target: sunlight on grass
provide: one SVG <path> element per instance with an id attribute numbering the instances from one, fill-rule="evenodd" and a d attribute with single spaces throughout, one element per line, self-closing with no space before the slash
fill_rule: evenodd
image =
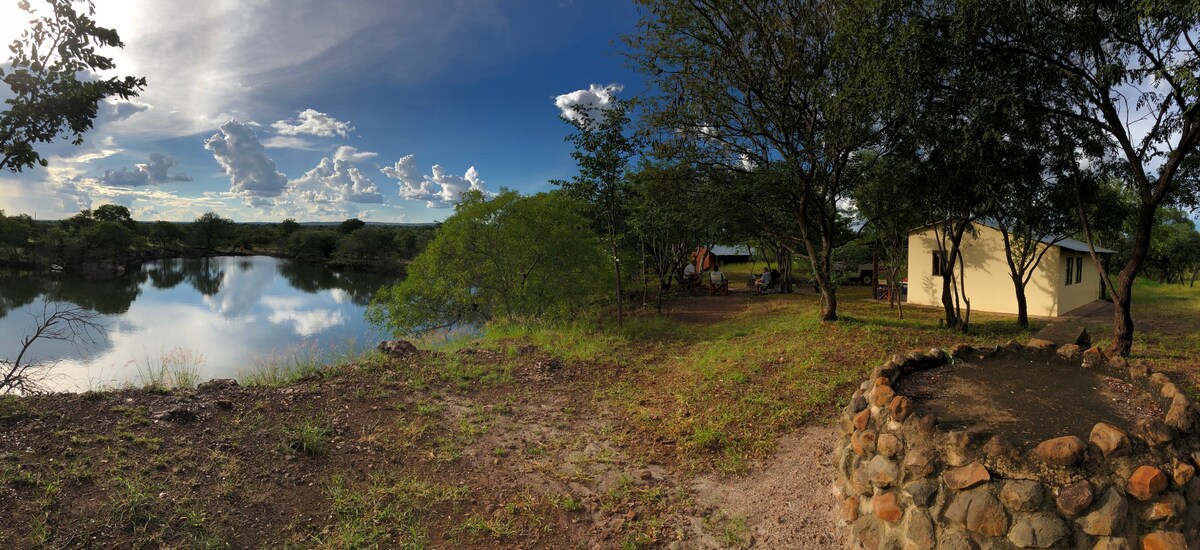
<path id="1" fill-rule="evenodd" d="M 175 388 L 194 388 L 199 381 L 199 371 L 206 361 L 206 355 L 191 349 L 176 346 L 167 351 L 160 351 L 158 358 L 147 355 L 137 364 L 138 372 L 138 383 L 143 387 L 164 390 Z"/>

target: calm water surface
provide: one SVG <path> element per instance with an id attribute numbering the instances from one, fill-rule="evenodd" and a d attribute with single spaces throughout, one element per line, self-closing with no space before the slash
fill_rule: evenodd
<path id="1" fill-rule="evenodd" d="M 365 308 L 375 290 L 394 279 L 373 274 L 343 273 L 269 257 L 220 257 L 200 259 L 176 259 L 148 263 L 132 275 L 109 281 L 90 281 L 64 274 L 0 272 L 0 358 L 14 358 L 20 349 L 20 338 L 34 326 L 30 312 L 40 312 L 46 302 L 68 302 L 101 314 L 99 320 L 107 325 L 104 338 L 80 348 L 65 342 L 37 341 L 30 351 L 40 361 L 59 361 L 51 386 L 57 390 L 77 391 L 145 382 L 145 366 L 158 366 L 164 357 L 197 356 L 199 379 L 234 378 L 265 362 L 312 356 L 327 358 L 350 347 L 371 348 L 382 336 L 362 319 Z"/>

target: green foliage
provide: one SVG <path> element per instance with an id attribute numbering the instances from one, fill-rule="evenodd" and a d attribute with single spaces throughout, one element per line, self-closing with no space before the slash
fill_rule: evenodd
<path id="1" fill-rule="evenodd" d="M 148 236 L 149 242 L 154 245 L 161 247 L 167 247 L 177 245 L 182 241 L 186 234 L 183 228 L 178 224 L 165 221 L 156 221 L 151 225 Z"/>
<path id="2" fill-rule="evenodd" d="M 343 234 L 346 235 L 353 233 L 365 227 L 366 223 L 356 218 L 351 218 L 342 222 L 338 227 L 338 231 Z"/>
<path id="3" fill-rule="evenodd" d="M 197 218 L 191 226 L 191 231 L 197 245 L 207 250 L 211 250 L 223 244 L 233 229 L 233 221 L 222 217 L 214 212 L 210 211 Z"/>
<path id="4" fill-rule="evenodd" d="M 477 192 L 466 193 L 430 244 L 408 267 L 408 276 L 401 284 L 379 291 L 367 313 L 370 320 L 397 333 L 417 334 L 465 323 L 495 320 L 533 321 L 568 317 L 592 301 L 603 288 L 599 274 L 606 266 L 596 236 L 588 228 L 587 220 L 579 213 L 580 205 L 561 193 L 545 193 L 524 197 L 513 191 L 504 191 L 490 199 Z"/>
<path id="5" fill-rule="evenodd" d="M 397 254 L 397 245 L 394 231 L 376 227 L 368 227 L 356 230 L 341 237 L 338 241 L 330 259 L 333 266 L 357 269 L 368 269 L 381 271 L 394 266 Z"/>
<path id="6" fill-rule="evenodd" d="M 131 229 L 135 224 L 127 207 L 121 205 L 105 204 L 93 210 L 92 217 L 98 221 L 107 221 L 119 223 Z"/>
<path id="7" fill-rule="evenodd" d="M 288 257 L 307 263 L 318 263 L 327 260 L 338 246 L 339 234 L 334 231 L 323 229 L 310 229 L 296 232 L 289 239 L 286 251 Z"/>
<path id="8" fill-rule="evenodd" d="M 8 47 L 12 54 L 6 65 L 8 70 L 0 69 L 0 78 L 11 90 L 6 99 L 7 109 L 0 113 L 0 168 L 15 172 L 48 162 L 33 148 L 36 143 L 49 143 L 59 136 L 69 137 L 76 146 L 83 142 L 83 133 L 91 128 L 101 100 L 113 96 L 128 100 L 145 87 L 145 79 L 128 76 L 80 80 L 80 77 L 107 73 L 115 68 L 112 59 L 98 53 L 112 47 L 121 48 L 123 44 L 115 30 L 97 26 L 91 18 L 95 10 L 91 0 L 80 4 L 71 0 L 45 0 L 49 13 L 36 11 L 27 0 L 23 0 L 17 5 L 33 18 L 29 27 Z M 83 7 L 87 13 L 80 13 L 76 7 Z"/>

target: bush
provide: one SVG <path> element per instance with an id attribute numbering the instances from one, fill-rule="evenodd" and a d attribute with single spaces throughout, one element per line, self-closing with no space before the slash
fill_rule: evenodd
<path id="1" fill-rule="evenodd" d="M 580 204 L 559 192 L 522 196 L 514 191 L 505 191 L 490 199 L 477 192 L 465 192 L 453 215 L 447 219 L 432 242 L 408 267 L 408 276 L 402 283 L 379 291 L 368 311 L 370 321 L 400 334 L 417 334 L 465 323 L 498 320 L 538 320 L 569 317 L 604 292 L 608 265 L 599 241 L 580 212 Z"/>

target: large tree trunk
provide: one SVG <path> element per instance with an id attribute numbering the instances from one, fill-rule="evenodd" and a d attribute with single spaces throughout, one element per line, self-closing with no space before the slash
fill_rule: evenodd
<path id="1" fill-rule="evenodd" d="M 829 277 L 817 275 L 816 280 L 821 297 L 821 315 L 820 317 L 822 321 L 837 321 L 837 305 L 836 290 Z"/>
<path id="2" fill-rule="evenodd" d="M 1114 315 L 1114 331 L 1111 352 L 1126 357 L 1130 355 L 1133 343 L 1134 323 L 1131 314 L 1132 288 L 1137 275 L 1144 263 L 1149 251 L 1156 207 L 1144 204 L 1138 210 L 1137 225 L 1128 261 L 1119 274 L 1114 291 L 1113 302 L 1115 306 Z"/>
<path id="3" fill-rule="evenodd" d="M 1017 323 L 1020 328 L 1025 329 L 1029 326 L 1027 299 L 1024 285 L 1018 277 L 1014 277 L 1014 285 L 1017 303 L 1018 313 Z"/>

